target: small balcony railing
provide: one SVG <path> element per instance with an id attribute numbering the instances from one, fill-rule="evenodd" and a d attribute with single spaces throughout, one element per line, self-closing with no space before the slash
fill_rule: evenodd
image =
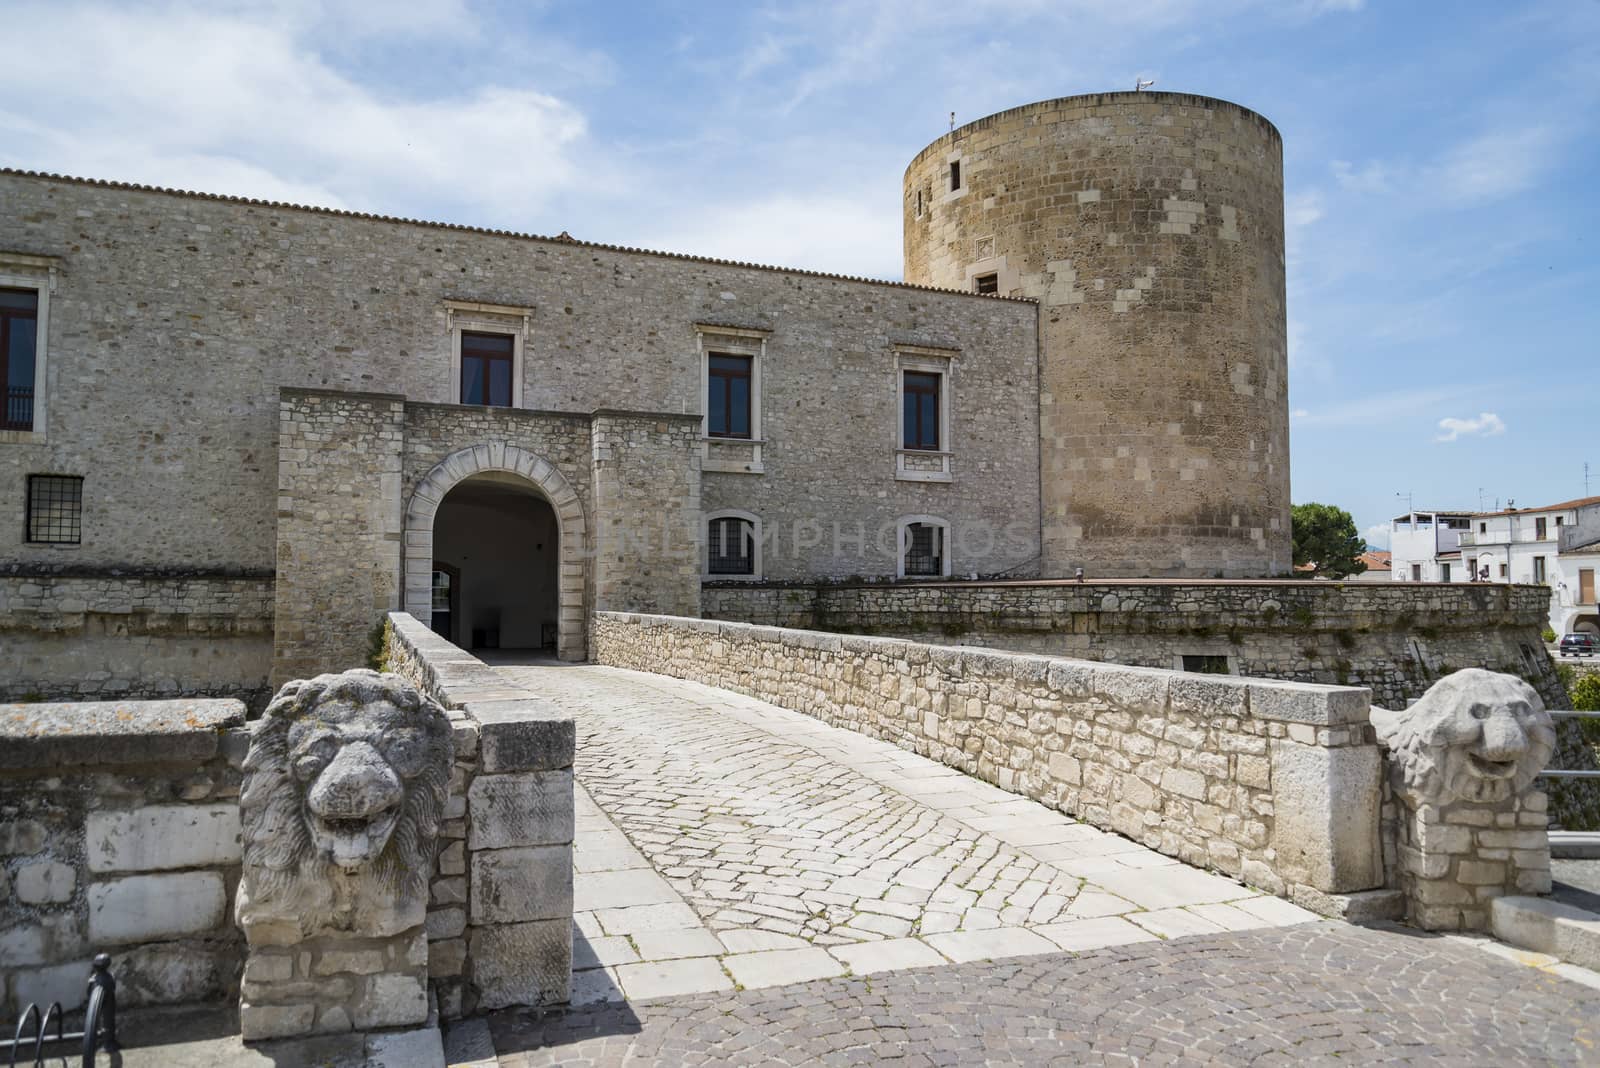
<path id="1" fill-rule="evenodd" d="M 0 410 L 0 430 L 29 431 L 33 426 L 34 389 L 30 387 L 9 387 L 5 388 L 3 410 Z"/>

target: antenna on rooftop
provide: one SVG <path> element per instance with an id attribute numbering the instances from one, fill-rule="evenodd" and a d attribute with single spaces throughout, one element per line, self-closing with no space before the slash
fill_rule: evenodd
<path id="1" fill-rule="evenodd" d="M 952 110 L 949 115 L 949 127 L 952 132 L 955 124 L 955 117 L 956 113 Z"/>
<path id="2" fill-rule="evenodd" d="M 1156 83 L 1154 79 L 1145 80 L 1136 77 L 1135 92 L 1144 91 L 1153 87 Z"/>
<path id="3" fill-rule="evenodd" d="M 1585 484 L 1584 497 L 1590 496 L 1590 463 L 1584 462 L 1584 486 Z"/>

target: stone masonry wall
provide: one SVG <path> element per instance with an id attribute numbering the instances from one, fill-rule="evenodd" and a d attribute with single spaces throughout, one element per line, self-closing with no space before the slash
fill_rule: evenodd
<path id="1" fill-rule="evenodd" d="M 173 697 L 182 695 L 235 696 L 258 708 L 264 703 L 270 663 L 274 581 L 270 572 L 241 575 L 190 572 L 102 573 L 14 566 L 0 575 L 0 696 L 0 700 L 90 700 Z"/>
<path id="2" fill-rule="evenodd" d="M 282 394 L 278 440 L 277 579 L 272 684 L 274 689 L 290 679 L 365 665 L 371 630 L 398 604 L 403 514 L 401 474 L 405 408 L 403 398 L 392 395 L 312 392 L 285 389 Z"/>
<path id="3" fill-rule="evenodd" d="M 26 1003 L 60 1001 L 67 1011 L 82 1006 L 91 958 L 100 951 L 111 953 L 119 1006 L 229 1000 L 238 992 L 243 945 L 231 915 L 242 861 L 238 796 L 241 764 L 247 745 L 243 704 L 235 699 L 0 705 L 0 1018 L 13 1021 Z"/>
<path id="4" fill-rule="evenodd" d="M 618 412 L 596 412 L 593 430 L 595 512 L 603 518 L 596 530 L 596 607 L 698 616 L 700 604 L 702 486 L 698 450 L 700 419 Z"/>
<path id="5" fill-rule="evenodd" d="M 1039 656 L 690 619 L 601 612 L 594 623 L 594 657 L 598 662 L 681 677 L 753 696 L 907 748 L 1193 864 L 1209 866 L 1320 911 L 1343 913 L 1351 894 L 1382 887 L 1384 877 L 1379 839 L 1380 758 L 1367 717 L 1367 693 L 1359 689 L 1189 674 Z"/>
<path id="6" fill-rule="evenodd" d="M 526 310 L 521 402 L 527 410 L 589 414 L 600 408 L 696 414 L 704 407 L 696 322 L 767 329 L 762 385 L 764 474 L 722 474 L 706 481 L 706 508 L 747 508 L 779 527 L 815 517 L 875 527 L 885 515 L 933 514 L 958 523 L 1004 515 L 1037 532 L 1037 309 L 1032 303 L 585 244 L 7 172 L 0 174 L 0 249 L 58 257 L 57 284 L 50 301 L 47 441 L 0 446 L 0 559 L 57 564 L 64 550 L 22 541 L 25 476 L 40 472 L 85 475 L 84 541 L 70 555 L 84 565 L 271 568 L 277 551 L 279 388 L 393 393 L 415 403 L 454 404 L 451 300 L 504 305 Z M 952 406 L 952 483 L 905 482 L 894 479 L 899 411 L 892 346 L 901 341 L 947 347 L 959 352 Z M 961 572 L 993 573 L 1037 556 L 1036 532 L 1029 546 L 1001 558 L 957 562 Z M 803 577 L 813 561 L 785 556 L 771 561 L 774 577 Z"/>
<path id="7" fill-rule="evenodd" d="M 1081 565 L 1097 576 L 1260 577 L 1288 572 L 1291 563 L 1282 144 L 1278 131 L 1261 116 L 1228 101 L 1160 91 L 1090 94 L 1028 104 L 968 123 L 932 142 L 904 173 L 905 279 L 967 289 L 978 274 L 995 274 L 999 292 L 1040 301 L 1043 575 L 1060 577 Z M 951 164 L 960 164 L 960 186 L 951 189 Z"/>
<path id="8" fill-rule="evenodd" d="M 926 640 L 1163 668 L 1181 667 L 1183 655 L 1226 657 L 1232 674 L 1370 688 L 1376 704 L 1398 708 L 1421 695 L 1438 677 L 1468 665 L 1515 674 L 1532 683 L 1551 709 L 1569 705 L 1540 639 L 1549 594 L 1542 586 L 1375 584 L 1315 582 L 1228 583 L 1130 582 L 972 583 L 768 587 L 708 585 L 702 594 L 703 614 L 709 618 Z"/>
<path id="9" fill-rule="evenodd" d="M 442 1014 L 449 1018 L 511 1006 L 567 1002 L 571 975 L 573 893 L 572 864 L 575 731 L 573 721 L 402 612 L 387 617 L 385 665 L 440 701 L 454 721 L 457 755 L 428 916 L 429 968 Z"/>

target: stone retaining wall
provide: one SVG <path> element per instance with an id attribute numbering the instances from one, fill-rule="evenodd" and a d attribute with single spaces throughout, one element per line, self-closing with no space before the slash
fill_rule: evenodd
<path id="1" fill-rule="evenodd" d="M 271 656 L 274 580 L 271 573 L 146 572 L 34 567 L 14 568 L 0 575 L 0 646 L 6 667 L 0 680 L 0 699 L 94 700 L 196 696 L 236 696 L 257 707 L 263 705 Z"/>
<path id="2" fill-rule="evenodd" d="M 1165 668 L 1182 668 L 1184 656 L 1224 658 L 1231 674 L 1371 688 L 1375 704 L 1400 707 L 1417 698 L 1440 677 L 1465 666 L 1515 674 L 1533 684 L 1551 709 L 1569 704 L 1539 636 L 1548 614 L 1549 591 L 1546 587 L 1491 584 L 1366 584 L 1323 582 L 1130 582 L 755 586 L 708 585 L 702 592 L 702 614 L 709 618 L 848 633 L 871 634 Z"/>
<path id="3" fill-rule="evenodd" d="M 0 1018 L 13 1021 L 26 1003 L 59 1001 L 69 1011 L 82 1005 L 92 956 L 99 951 L 110 952 L 120 1006 L 227 999 L 238 990 L 243 944 L 231 916 L 240 870 L 239 768 L 247 746 L 243 704 L 235 699 L 0 705 Z"/>
<path id="4" fill-rule="evenodd" d="M 1362 689 L 1183 673 L 1041 656 L 682 618 L 597 612 L 591 641 L 598 662 L 690 679 L 756 697 L 896 744 L 1192 863 L 1208 866 L 1326 913 L 1345 913 L 1354 895 L 1385 883 L 1379 839 L 1380 757 L 1368 720 L 1368 693 Z"/>
<path id="5" fill-rule="evenodd" d="M 403 612 L 388 615 L 385 648 L 386 666 L 441 702 L 456 724 L 456 761 L 427 920 L 430 973 L 445 1017 L 518 1005 L 567 1002 L 571 974 L 572 865 L 575 728 L 571 718 L 522 689 Z"/>

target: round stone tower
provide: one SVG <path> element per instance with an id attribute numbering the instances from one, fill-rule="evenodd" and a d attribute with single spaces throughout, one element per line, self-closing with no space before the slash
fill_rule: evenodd
<path id="1" fill-rule="evenodd" d="M 1068 577 L 1077 566 L 1093 577 L 1255 577 L 1288 572 L 1291 565 L 1282 157 L 1280 134 L 1265 118 L 1235 104 L 1183 93 L 1123 92 L 1062 98 L 1019 107 L 964 125 L 929 145 L 911 163 L 904 176 L 905 279 L 909 282 L 1035 298 L 1040 303 L 1043 575 Z M 981 354 L 971 354 L 962 374 L 982 373 Z"/>

